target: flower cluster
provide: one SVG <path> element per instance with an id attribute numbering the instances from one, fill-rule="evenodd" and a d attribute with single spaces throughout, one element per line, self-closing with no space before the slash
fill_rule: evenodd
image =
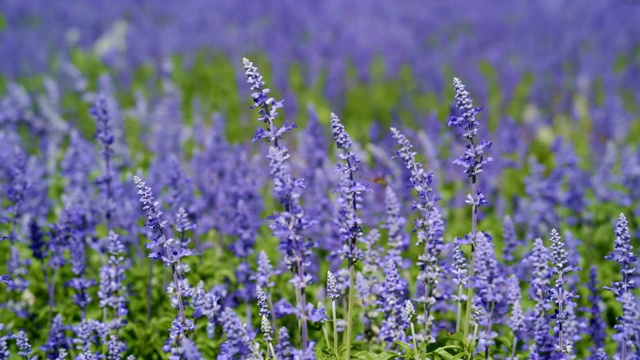
<path id="1" fill-rule="evenodd" d="M 444 245 L 444 222 L 437 206 L 438 196 L 432 187 L 433 174 L 425 171 L 421 164 L 415 160 L 416 153 L 412 150 L 413 146 L 407 137 L 394 128 L 390 128 L 399 148 L 396 153 L 403 161 L 406 168 L 410 173 L 410 185 L 416 192 L 417 200 L 412 203 L 412 208 L 419 211 L 418 216 L 415 221 L 415 230 L 418 234 L 416 245 L 422 247 L 422 252 L 418 259 L 418 264 L 421 270 L 418 280 L 424 284 L 425 294 L 418 301 L 425 304 L 425 312 L 421 320 L 424 325 L 424 335 L 428 342 L 432 342 L 431 331 L 433 323 L 432 309 L 440 297 L 437 286 L 443 273 L 440 263 L 440 258 Z"/>
<path id="2" fill-rule="evenodd" d="M 484 151 L 490 148 L 492 143 L 485 140 L 480 141 L 476 144 L 479 128 L 479 123 L 476 116 L 483 109 L 480 107 L 474 107 L 473 102 L 465 88 L 465 86 L 458 78 L 454 78 L 453 83 L 455 91 L 456 106 L 460 114 L 451 116 L 448 122 L 448 126 L 458 126 L 463 128 L 464 132 L 463 136 L 469 141 L 465 146 L 465 151 L 454 163 L 463 167 L 466 175 L 472 178 L 472 182 L 476 183 L 476 178 L 483 170 L 483 166 L 493 159 L 490 157 L 485 157 Z M 471 195 L 475 197 L 476 193 Z"/>

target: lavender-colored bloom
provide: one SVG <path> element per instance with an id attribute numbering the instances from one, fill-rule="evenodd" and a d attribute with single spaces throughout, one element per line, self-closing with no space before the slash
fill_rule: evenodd
<path id="1" fill-rule="evenodd" d="M 272 338 L 272 328 L 270 323 L 269 320 L 266 315 L 262 315 L 261 318 L 261 331 L 263 335 L 264 339 L 267 343 L 271 343 L 273 339 Z"/>
<path id="2" fill-rule="evenodd" d="M 277 109 L 282 107 L 283 101 L 278 101 L 268 96 L 270 89 L 264 88 L 265 83 L 257 68 L 247 59 L 243 57 L 243 65 L 247 79 L 247 83 L 251 85 L 251 90 L 255 92 L 251 94 L 254 104 L 253 108 L 258 108 L 259 116 L 258 120 L 265 123 L 266 129 L 259 128 L 254 137 L 253 141 L 266 138 L 268 142 L 273 142 L 276 147 L 278 147 L 278 139 L 287 131 L 297 126 L 286 122 L 281 129 L 277 127 L 274 122 L 279 115 Z"/>
<path id="3" fill-rule="evenodd" d="M 394 261 L 389 258 L 385 266 L 385 272 L 386 278 L 383 284 L 378 303 L 379 310 L 383 315 L 383 320 L 381 324 L 379 335 L 380 339 L 391 344 L 395 340 L 406 341 L 406 331 L 409 325 L 402 317 L 405 303 L 406 284 L 405 280 L 400 277 Z"/>
<path id="4" fill-rule="evenodd" d="M 621 354 L 621 358 L 624 359 L 631 354 L 627 351 L 638 346 L 637 338 L 640 333 L 640 311 L 639 311 L 635 295 L 631 292 L 625 292 L 618 300 L 622 306 L 622 316 L 618 317 L 618 322 L 614 327 L 618 332 L 611 338 L 618 343 L 622 349 Z"/>
<path id="5" fill-rule="evenodd" d="M 113 335 L 110 336 L 107 346 L 108 351 L 107 360 L 121 360 L 122 358 L 122 352 L 124 348 L 124 344 L 120 341 L 118 340 L 117 336 Z"/>
<path id="6" fill-rule="evenodd" d="M 26 277 L 29 272 L 29 266 L 31 263 L 30 259 L 23 259 L 18 248 L 13 244 L 10 249 L 9 259 L 7 264 L 7 268 L 10 274 L 12 275 L 11 280 L 6 282 L 9 289 L 18 292 L 22 292 L 28 288 L 31 282 Z"/>
<path id="7" fill-rule="evenodd" d="M 180 313 L 173 321 L 171 326 L 169 329 L 169 336 L 162 349 L 165 352 L 173 355 L 177 352 L 180 353 L 180 346 L 183 339 L 188 338 L 186 335 L 195 331 L 195 326 L 194 322 L 189 319 L 182 319 Z"/>
<path id="8" fill-rule="evenodd" d="M 267 218 L 273 221 L 269 224 L 274 236 L 278 237 L 280 241 L 280 250 L 284 255 L 285 264 L 295 275 L 290 281 L 299 292 L 300 309 L 306 312 L 306 295 L 304 290 L 312 278 L 304 269 L 310 265 L 309 259 L 313 245 L 311 239 L 305 238 L 308 230 L 316 224 L 306 216 L 299 200 L 304 183 L 301 179 L 297 179 L 292 176 L 289 161 L 290 156 L 286 147 L 280 146 L 278 140 L 285 132 L 294 128 L 295 124 L 285 123 L 281 128 L 277 128 L 274 121 L 278 115 L 277 110 L 283 104 L 267 96 L 269 91 L 262 88 L 265 84 L 255 66 L 245 58 L 243 64 L 251 89 L 255 92 L 251 95 L 255 105 L 259 110 L 259 120 L 266 123 L 267 129 L 259 129 L 254 137 L 254 141 L 265 137 L 270 144 L 268 157 L 270 170 L 273 179 L 275 196 L 284 207 L 284 211 L 275 213 Z M 308 343 L 307 326 L 306 321 L 307 315 L 302 312 L 301 317 L 302 348 L 306 350 Z"/>
<path id="9" fill-rule="evenodd" d="M 46 248 L 47 244 L 44 238 L 44 235 L 39 226 L 36 220 L 33 217 L 29 222 L 29 235 L 30 243 L 29 245 L 32 252 L 33 257 L 38 260 L 42 261 L 46 255 Z"/>
<path id="10" fill-rule="evenodd" d="M 324 322 L 328 320 L 329 319 L 327 315 L 325 306 L 322 302 L 318 302 L 317 306 L 314 308 L 312 304 L 308 304 L 308 308 L 309 320 L 312 322 Z"/>
<path id="11" fill-rule="evenodd" d="M 23 215 L 23 209 L 25 205 L 25 197 L 30 190 L 31 186 L 27 179 L 27 164 L 28 160 L 26 155 L 17 145 L 13 150 L 13 160 L 12 165 L 9 170 L 11 180 L 6 187 L 6 196 L 10 203 L 6 211 L 13 215 L 12 222 L 16 223 L 19 218 Z M 11 232 L 9 236 L 12 243 L 16 240 L 13 237 Z"/>
<path id="12" fill-rule="evenodd" d="M 90 351 L 93 341 L 93 332 L 94 330 L 92 324 L 88 320 L 84 319 L 76 327 L 75 325 L 73 329 L 76 335 L 72 342 L 76 344 L 76 349 L 85 354 Z"/>
<path id="13" fill-rule="evenodd" d="M 612 291 L 617 297 L 636 288 L 636 283 L 634 279 L 635 275 L 635 269 L 634 264 L 637 260 L 637 258 L 633 252 L 633 248 L 631 244 L 631 239 L 628 227 L 628 223 L 624 214 L 621 213 L 616 224 L 615 233 L 616 238 L 614 244 L 614 251 L 604 258 L 606 259 L 615 261 L 620 265 L 622 277 L 622 280 L 618 282 L 612 282 L 610 287 L 604 287 L 607 289 Z"/>
<path id="14" fill-rule="evenodd" d="M 193 341 L 187 338 L 183 338 L 181 342 L 182 353 L 182 357 L 178 357 L 178 359 L 193 360 L 200 360 L 204 358 L 197 347 Z"/>
<path id="15" fill-rule="evenodd" d="M 95 137 L 100 143 L 102 147 L 101 155 L 104 161 L 104 169 L 102 175 L 96 182 L 100 185 L 104 200 L 104 214 L 108 229 L 110 229 L 111 221 L 115 207 L 113 197 L 113 188 L 112 190 L 113 176 L 111 166 L 111 161 L 113 157 L 114 153 L 112 146 L 114 142 L 114 136 L 111 131 L 111 116 L 106 96 L 101 94 L 89 111 L 97 123 Z"/>
<path id="16" fill-rule="evenodd" d="M 9 286 L 11 286 L 13 285 L 13 281 L 11 279 L 8 275 L 0 275 L 0 281 L 4 283 Z"/>
<path id="17" fill-rule="evenodd" d="M 559 190 L 559 185 L 557 176 L 550 176 L 546 179 L 544 175 L 545 170 L 545 166 L 530 158 L 530 174 L 525 180 L 525 184 L 526 192 L 530 198 L 527 211 L 528 227 L 527 238 L 538 237 L 549 231 L 551 226 L 558 223 L 559 219 L 556 208 L 560 201 L 558 196 Z"/>
<path id="18" fill-rule="evenodd" d="M 9 360 L 11 356 L 10 349 L 9 351 L 8 344 L 8 340 L 10 339 L 11 335 L 10 333 L 6 335 L 0 335 L 0 360 Z M 0 332 L 4 330 L 4 324 L 0 323 Z"/>
<path id="19" fill-rule="evenodd" d="M 58 355 L 55 359 L 58 360 L 67 360 L 68 353 L 67 352 L 65 349 L 60 349 Z"/>
<path id="20" fill-rule="evenodd" d="M 293 349 L 292 353 L 293 359 L 294 360 L 316 360 L 315 347 L 315 342 L 311 341 L 307 349 Z"/>
<path id="21" fill-rule="evenodd" d="M 258 302 L 259 312 L 260 316 L 268 316 L 270 313 L 268 306 L 267 296 L 262 288 L 258 284 L 256 287 L 256 297 Z"/>
<path id="22" fill-rule="evenodd" d="M 530 283 L 530 297 L 535 303 L 534 308 L 528 319 L 528 326 L 532 329 L 534 342 L 533 346 L 530 347 L 530 358 L 542 358 L 555 349 L 550 332 L 549 320 L 547 314 L 548 309 L 551 307 L 547 295 L 550 284 L 551 272 L 549 266 L 550 255 L 549 251 L 544 245 L 541 238 L 535 239 L 533 248 L 526 260 L 532 268 L 532 277 Z"/>
<path id="23" fill-rule="evenodd" d="M 505 216 L 503 222 L 503 241 L 504 245 L 502 259 L 505 263 L 510 263 L 516 260 L 516 255 L 517 249 L 521 244 L 517 236 L 515 226 L 510 216 Z"/>
<path id="24" fill-rule="evenodd" d="M 462 293 L 462 289 L 466 287 L 468 278 L 467 273 L 468 273 L 467 266 L 467 260 L 461 248 L 461 243 L 459 238 L 454 239 L 453 256 L 453 264 L 451 267 L 451 274 L 453 283 L 457 285 L 458 289 L 458 293 L 452 297 L 452 301 L 453 300 L 459 303 L 466 301 L 466 294 Z"/>
<path id="25" fill-rule="evenodd" d="M 48 263 L 49 267 L 55 270 L 59 269 L 65 265 L 67 261 L 63 255 L 64 251 L 69 246 L 69 234 L 71 230 L 65 223 L 52 224 L 53 225 L 50 231 L 48 249 L 49 254 Z"/>
<path id="26" fill-rule="evenodd" d="M 571 142 L 563 142 L 559 140 L 555 145 L 556 159 L 556 167 L 555 171 L 558 173 L 557 177 L 563 179 L 566 186 L 566 190 L 562 192 L 561 202 L 567 209 L 571 210 L 573 214 L 568 219 L 569 224 L 573 224 L 579 219 L 580 215 L 587 205 L 586 194 L 586 190 L 589 186 L 589 179 L 586 173 L 578 165 L 579 160 Z"/>
<path id="27" fill-rule="evenodd" d="M 337 281 L 335 277 L 331 271 L 327 271 L 327 285 L 326 289 L 327 297 L 328 298 L 332 300 L 335 300 L 340 297 L 340 293 L 338 292 L 337 285 Z"/>
<path id="28" fill-rule="evenodd" d="M 506 300 L 505 291 L 506 279 L 501 275 L 505 272 L 495 256 L 495 250 L 490 237 L 482 232 L 478 232 L 476 239 L 476 270 L 473 280 L 474 286 L 477 290 L 477 295 L 474 302 L 477 309 L 479 309 L 479 313 L 475 320 L 484 328 L 478 335 L 479 340 L 478 345 L 482 350 L 488 351 L 488 348 L 494 345 L 493 339 L 498 335 L 493 328 L 494 324 L 499 323 L 506 314 L 508 310 L 508 304 Z"/>
<path id="29" fill-rule="evenodd" d="M 507 279 L 508 292 L 507 295 L 508 301 L 511 305 L 511 316 L 509 320 L 509 326 L 517 335 L 525 330 L 525 320 L 523 310 L 521 304 L 521 293 L 520 286 L 518 280 L 515 276 L 512 276 Z"/>
<path id="30" fill-rule="evenodd" d="M 384 249 L 379 245 L 380 235 L 378 229 L 372 229 L 360 240 L 364 245 L 362 262 L 363 266 L 361 271 L 356 273 L 355 284 L 356 295 L 361 302 L 361 307 L 360 320 L 364 326 L 364 330 L 363 334 L 367 341 L 375 341 L 375 333 L 372 328 L 377 322 L 378 309 L 377 304 L 377 296 L 381 291 L 383 269 L 382 265 L 388 260 L 396 262 L 391 256 L 383 257 L 383 253 Z M 340 296 L 335 278 L 336 285 L 332 296 Z"/>
<path id="31" fill-rule="evenodd" d="M 71 346 L 69 338 L 65 334 L 67 327 L 63 324 L 61 315 L 59 314 L 54 317 L 53 321 L 49 330 L 49 336 L 46 343 L 40 348 L 43 351 L 47 352 L 47 359 L 56 359 L 60 355 L 62 350 L 70 349 Z"/>
<path id="32" fill-rule="evenodd" d="M 185 247 L 189 245 L 189 240 L 186 235 L 187 232 L 195 229 L 197 227 L 190 221 L 189 216 L 186 210 L 182 207 L 180 207 L 176 215 L 175 226 L 177 232 L 180 233 L 180 238 L 181 246 Z"/>
<path id="33" fill-rule="evenodd" d="M 31 358 L 32 352 L 32 348 L 30 342 L 29 344 L 29 340 L 24 331 L 20 331 L 15 337 L 17 346 L 19 351 L 18 350 L 18 355 L 24 357 L 25 360 L 30 360 Z"/>
<path id="34" fill-rule="evenodd" d="M 221 345 L 219 354 L 217 358 L 219 360 L 242 359 L 248 359 L 252 353 L 251 336 L 248 334 L 245 326 L 232 309 L 226 307 L 220 315 L 219 321 L 226 336 L 225 342 Z"/>
<path id="35" fill-rule="evenodd" d="M 202 298 L 202 302 L 198 301 L 197 307 L 196 307 L 192 316 L 197 319 L 201 317 L 206 317 L 208 322 L 207 325 L 207 334 L 209 338 L 213 338 L 213 333 L 219 317 L 221 308 L 220 301 L 220 297 L 212 292 L 204 293 L 204 297 Z"/>
<path id="36" fill-rule="evenodd" d="M 619 332 L 612 337 L 620 344 L 620 351 L 622 359 L 626 358 L 628 349 L 635 346 L 637 351 L 640 351 L 640 317 L 640 311 L 638 308 L 636 295 L 632 292 L 637 286 L 635 279 L 635 263 L 638 259 L 634 254 L 628 227 L 628 223 L 624 214 L 621 213 L 616 224 L 615 233 L 614 251 L 604 258 L 615 261 L 619 264 L 622 276 L 622 280 L 617 282 L 612 282 L 610 287 L 604 287 L 613 292 L 617 300 L 622 304 L 623 312 L 622 316 L 618 318 L 618 323 L 614 327 Z"/>
<path id="37" fill-rule="evenodd" d="M 448 122 L 448 126 L 458 126 L 464 129 L 464 137 L 469 141 L 465 146 L 465 152 L 453 163 L 462 166 L 465 170 L 465 174 L 471 178 L 475 184 L 477 175 L 483 171 L 482 167 L 493 159 L 484 156 L 484 150 L 491 148 L 491 142 L 485 141 L 480 141 L 476 144 L 476 138 L 478 134 L 479 126 L 476 116 L 482 109 L 473 106 L 473 102 L 461 81 L 457 78 L 454 78 L 453 82 L 456 93 L 456 103 L 460 116 L 452 116 Z M 472 194 L 472 196 L 479 196 L 479 194 Z"/>
<path id="38" fill-rule="evenodd" d="M 305 181 L 305 207 L 310 217 L 318 221 L 317 225 L 313 229 L 313 237 L 318 240 L 318 245 L 322 248 L 331 251 L 333 247 L 330 241 L 331 221 L 331 216 L 334 212 L 331 198 L 327 195 L 333 186 L 333 177 L 328 175 L 328 169 L 330 165 L 330 159 L 326 156 L 329 151 L 325 127 L 320 122 L 317 114 L 312 105 L 308 105 L 308 112 L 309 116 L 307 124 L 303 132 L 299 134 L 297 143 L 299 147 L 298 153 L 302 156 L 298 159 L 301 174 Z"/>
<path id="39" fill-rule="evenodd" d="M 166 267 L 175 267 L 183 257 L 192 255 L 192 251 L 176 243 L 175 239 L 168 239 L 165 234 L 166 220 L 162 220 L 162 212 L 159 208 L 160 203 L 156 201 L 151 190 L 141 178 L 134 176 L 134 181 L 138 189 L 138 194 L 141 196 L 140 201 L 143 206 L 143 210 L 147 213 L 146 217 L 147 221 L 145 226 L 150 230 L 149 236 L 151 241 L 145 246 L 151 251 L 149 257 L 154 260 L 162 260 Z"/>
<path id="40" fill-rule="evenodd" d="M 300 191 L 303 187 L 303 181 L 293 178 L 288 160 L 290 156 L 287 149 L 278 145 L 278 140 L 284 132 L 296 126 L 285 124 L 282 128 L 278 129 L 275 124 L 274 121 L 278 115 L 276 110 L 281 106 L 282 102 L 278 102 L 273 99 L 266 97 L 270 90 L 262 88 L 265 84 L 262 80 L 262 76 L 258 73 L 257 69 L 249 60 L 245 58 L 243 64 L 247 77 L 247 81 L 251 86 L 251 90 L 256 91 L 252 96 L 255 106 L 259 108 L 259 120 L 267 123 L 268 130 L 261 129 L 257 132 L 254 140 L 266 137 L 268 142 L 273 142 L 273 146 L 270 147 L 268 157 L 270 164 L 271 173 L 274 179 L 274 193 L 284 207 L 289 216 L 299 215 L 299 221 L 291 221 L 294 223 L 300 223 L 304 227 L 308 227 L 308 220 L 304 220 L 304 216 L 300 207 L 297 201 L 300 196 Z M 288 216 L 281 213 L 282 217 Z M 277 214 L 273 218 L 278 219 Z"/>
<path id="41" fill-rule="evenodd" d="M 84 320 L 86 311 L 86 307 L 91 303 L 92 299 L 90 295 L 89 289 L 96 284 L 95 280 L 91 279 L 87 279 L 82 277 L 74 277 L 65 284 L 77 291 L 72 297 L 74 303 L 81 308 L 82 312 L 82 319 Z"/>
<path id="42" fill-rule="evenodd" d="M 410 171 L 410 185 L 416 191 L 417 199 L 413 201 L 412 208 L 419 211 L 419 215 L 415 221 L 415 230 L 419 236 L 416 245 L 422 246 L 423 250 L 418 259 L 418 264 L 422 270 L 417 279 L 424 285 L 425 293 L 417 300 L 425 305 L 425 314 L 420 320 L 424 325 L 424 336 L 429 341 L 433 340 L 430 335 L 434 318 L 430 311 L 441 296 L 438 289 L 438 284 L 442 275 L 442 268 L 440 264 L 440 258 L 444 245 L 444 222 L 437 206 L 438 196 L 432 188 L 433 174 L 425 171 L 420 163 L 415 160 L 416 152 L 412 151 L 413 146 L 409 140 L 395 128 L 390 128 L 399 148 L 396 153 L 404 162 L 406 169 Z"/>
<path id="43" fill-rule="evenodd" d="M 402 257 L 402 252 L 408 249 L 410 241 L 404 230 L 406 219 L 401 214 L 401 205 L 394 190 L 388 185 L 385 190 L 386 218 L 386 222 L 385 226 L 388 230 L 388 256 L 396 262 L 397 266 L 404 268 L 408 265 Z"/>
<path id="44" fill-rule="evenodd" d="M 105 308 L 110 307 L 115 311 L 116 315 L 111 326 L 116 329 L 120 328 L 124 325 L 122 317 L 127 314 L 125 290 L 124 285 L 125 276 L 124 273 L 124 247 L 118 236 L 115 232 L 110 231 L 108 237 L 108 248 L 107 252 L 109 256 L 108 263 L 103 266 L 100 271 L 100 288 L 97 295 L 100 299 L 100 307 Z"/>
<path id="45" fill-rule="evenodd" d="M 568 309 L 575 307 L 576 305 L 573 299 L 578 297 L 574 291 L 568 291 L 565 287 L 568 281 L 566 276 L 573 271 L 578 271 L 581 269 L 568 261 L 565 245 L 557 231 L 552 228 L 551 235 L 551 259 L 553 266 L 551 269 L 552 273 L 556 275 L 555 287 L 549 289 L 549 297 L 558 307 L 552 319 L 555 319 L 558 330 L 558 344 L 556 349 L 561 352 L 568 354 L 572 352 L 573 340 L 568 338 L 563 327 L 568 322 L 570 313 Z"/>
<path id="46" fill-rule="evenodd" d="M 332 113 L 331 116 L 331 128 L 334 139 L 338 149 L 343 151 L 338 156 L 344 163 L 337 163 L 337 171 L 341 173 L 341 179 L 336 191 L 340 193 L 339 202 L 339 218 L 335 220 L 339 223 L 339 234 L 343 244 L 341 250 L 345 259 L 349 262 L 350 265 L 361 259 L 361 253 L 357 248 L 357 240 L 364 235 L 362 220 L 358 215 L 358 209 L 360 208 L 361 194 L 370 190 L 355 179 L 355 174 L 358 170 L 358 164 L 360 161 L 351 149 L 352 143 L 350 137 L 338 117 Z"/>
<path id="47" fill-rule="evenodd" d="M 231 251 L 239 258 L 246 258 L 253 253 L 254 246 L 257 235 L 257 228 L 254 224 L 253 220 L 250 216 L 250 211 L 245 201 L 241 199 L 237 201 L 235 208 L 237 209 L 235 216 L 235 226 L 236 228 L 234 232 L 237 238 L 230 246 Z"/>
<path id="48" fill-rule="evenodd" d="M 278 333 L 278 344 L 274 345 L 274 349 L 279 360 L 280 359 L 293 360 L 293 348 L 290 343 L 289 338 L 289 334 L 286 327 L 281 327 Z"/>
<path id="49" fill-rule="evenodd" d="M 593 359 L 598 360 L 608 360 L 610 359 L 608 355 L 604 350 L 603 348 L 598 348 L 593 357 Z"/>
<path id="50" fill-rule="evenodd" d="M 179 241 L 167 238 L 165 231 L 166 221 L 161 218 L 162 213 L 159 209 L 160 202 L 156 202 L 150 189 L 139 177 L 135 176 L 134 181 L 138 189 L 138 194 L 141 195 L 140 201 L 146 214 L 147 221 L 145 226 L 149 229 L 150 242 L 145 246 L 151 250 L 150 258 L 154 260 L 162 260 L 166 267 L 171 267 L 173 277 L 172 281 L 167 289 L 167 293 L 171 295 L 171 301 L 173 306 L 178 309 L 178 313 L 169 330 L 169 337 L 163 347 L 163 352 L 174 353 L 180 346 L 180 341 L 195 329 L 195 323 L 186 317 L 184 308 L 186 299 L 192 291 L 187 278 L 183 277 L 186 269 L 181 262 L 182 258 L 193 254 L 191 250 L 183 246 L 189 242 L 183 239 Z"/>
<path id="51" fill-rule="evenodd" d="M 587 284 L 589 294 L 587 298 L 589 306 L 583 310 L 589 314 L 586 331 L 587 337 L 591 339 L 592 343 L 590 348 L 592 354 L 590 359 L 596 359 L 597 350 L 604 347 L 606 336 L 606 325 L 602 317 L 604 310 L 604 304 L 599 293 L 599 288 L 597 278 L 597 266 L 593 265 L 590 269 L 589 274 L 589 281 Z"/>
<path id="52" fill-rule="evenodd" d="M 274 309 L 275 317 L 277 318 L 281 318 L 288 315 L 295 314 L 299 311 L 290 303 L 290 302 L 285 299 L 281 299 L 275 303 L 273 307 Z"/>
<path id="53" fill-rule="evenodd" d="M 270 279 L 274 276 L 273 268 L 271 264 L 270 259 L 264 251 L 260 251 L 257 258 L 257 269 L 251 276 L 251 280 L 255 281 L 257 285 L 263 288 L 268 289 L 274 286 L 274 282 Z"/>

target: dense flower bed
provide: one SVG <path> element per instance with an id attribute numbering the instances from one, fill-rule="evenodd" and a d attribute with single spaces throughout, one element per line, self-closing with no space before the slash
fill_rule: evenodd
<path id="1" fill-rule="evenodd" d="M 412 1 L 392 6 L 356 1 L 337 12 L 335 3 L 259 5 L 245 18 L 238 18 L 238 3 L 219 4 L 220 27 L 256 42 L 245 46 L 236 37 L 203 39 L 208 30 L 203 4 L 95 3 L 106 13 L 82 19 L 83 9 L 52 4 L 48 18 L 35 0 L 1 5 L 5 27 L 0 34 L 0 50 L 9 54 L 14 44 L 47 31 L 47 46 L 61 42 L 62 30 L 81 33 L 74 50 L 61 44 L 55 56 L 26 55 L 24 63 L 1 62 L 0 109 L 0 359 L 154 359 L 640 359 L 640 298 L 637 290 L 640 199 L 640 97 L 633 85 L 640 68 L 633 20 L 625 27 L 615 27 L 639 11 L 630 3 L 593 2 L 561 11 L 555 1 L 489 8 L 478 5 L 442 4 L 423 14 Z M 376 15 L 388 26 L 383 34 L 345 28 L 351 12 Z M 543 13 L 547 26 L 539 35 L 554 38 L 558 51 L 547 57 L 549 44 L 522 45 L 533 34 L 524 28 Z M 253 27 L 279 9 L 292 23 L 275 22 Z M 122 34 L 137 39 L 139 46 L 116 47 Z M 382 68 L 376 66 L 374 49 L 388 49 Z M 436 32 L 425 47 L 412 48 L 432 29 Z M 260 51 L 268 55 L 255 63 L 241 56 Z M 195 55 L 205 45 L 226 55 Z M 308 29 L 286 40 L 285 34 L 298 24 Z M 185 42 L 165 40 L 177 34 L 191 34 Z M 443 52 L 423 57 L 436 44 Z M 460 10 L 447 19 L 442 16 L 457 6 Z M 616 14 L 615 21 L 601 15 L 606 10 Z M 332 22 L 318 15 L 324 13 L 336 15 Z M 511 13 L 516 25 L 503 21 Z"/>

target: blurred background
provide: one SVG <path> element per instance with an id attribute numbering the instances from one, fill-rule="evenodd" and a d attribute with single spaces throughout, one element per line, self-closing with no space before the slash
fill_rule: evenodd
<path id="1" fill-rule="evenodd" d="M 165 71 L 173 71 L 182 88 L 202 87 L 215 94 L 214 88 L 230 87 L 218 75 L 223 76 L 233 70 L 238 81 L 242 81 L 240 59 L 244 56 L 252 57 L 267 73 L 272 87 L 286 96 L 288 115 L 296 114 L 311 99 L 347 110 L 345 114 L 387 122 L 407 111 L 434 108 L 437 101 L 427 94 L 450 95 L 452 74 L 466 81 L 480 103 L 497 112 L 497 106 L 519 103 L 508 110 L 515 117 L 527 106 L 517 97 L 524 97 L 550 114 L 571 111 L 569 94 L 577 90 L 589 96 L 600 96 L 610 107 L 613 100 L 604 95 L 612 88 L 636 100 L 639 77 L 640 3 L 636 1 L 595 0 L 586 2 L 555 0 L 503 2 L 497 1 L 422 1 L 406 0 L 394 2 L 356 1 L 252 1 L 248 2 L 191 0 L 147 1 L 110 0 L 78 1 L 72 3 L 35 0 L 9 1 L 0 4 L 0 71 L 4 79 L 17 79 L 64 70 L 66 63 L 72 63 L 85 73 L 101 64 L 114 74 L 119 85 L 127 87 L 141 78 L 151 79 Z M 180 78 L 180 71 L 203 71 L 194 79 Z M 353 107 L 366 107 L 366 113 L 359 114 Z M 368 107 L 354 104 L 366 100 Z M 382 84 L 394 91 L 381 91 Z M 215 64 L 199 68 L 200 63 Z"/>

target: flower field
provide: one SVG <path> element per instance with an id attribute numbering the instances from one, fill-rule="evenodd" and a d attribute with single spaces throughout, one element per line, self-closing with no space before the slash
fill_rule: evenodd
<path id="1" fill-rule="evenodd" d="M 640 359 L 640 44 L 640 3 L 632 0 L 474 2 L 329 0 L 321 2 L 267 1 L 79 1 L 74 4 L 31 0 L 0 2 L 0 359 L 184 359 L 365 360 L 418 359 Z"/>

